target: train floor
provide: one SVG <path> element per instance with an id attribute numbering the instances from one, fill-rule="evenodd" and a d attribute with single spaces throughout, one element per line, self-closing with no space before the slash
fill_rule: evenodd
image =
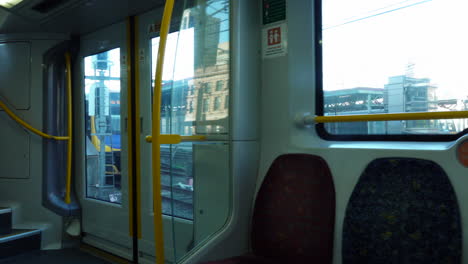
<path id="1" fill-rule="evenodd" d="M 112 263 L 91 255 L 78 249 L 64 249 L 60 250 L 56 250 L 38 251 L 29 252 L 16 256 L 0 260 L 0 264 L 54 264 L 107 264 Z"/>

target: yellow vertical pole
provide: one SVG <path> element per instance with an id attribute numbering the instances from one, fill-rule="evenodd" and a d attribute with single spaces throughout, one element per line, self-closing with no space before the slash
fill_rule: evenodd
<path id="1" fill-rule="evenodd" d="M 71 192 L 71 185 L 72 163 L 72 118 L 73 118 L 72 113 L 72 91 L 71 68 L 71 57 L 69 52 L 66 52 L 65 56 L 66 66 L 67 85 L 68 111 L 68 124 L 67 157 L 67 164 L 66 185 L 66 189 L 65 202 L 69 205 L 71 202 L 70 194 Z"/>
<path id="2" fill-rule="evenodd" d="M 153 188 L 153 201 L 154 223 L 154 231 L 156 260 L 156 264 L 160 264 L 164 263 L 164 245 L 162 209 L 161 188 L 161 175 L 160 152 L 160 138 L 161 102 L 162 78 L 165 49 L 168 36 L 174 3 L 174 0 L 166 0 L 166 3 L 163 16 L 160 34 L 160 41 L 157 59 L 157 63 L 155 77 L 155 83 L 153 93 L 153 108 L 152 132 L 153 136 L 152 147 Z"/>

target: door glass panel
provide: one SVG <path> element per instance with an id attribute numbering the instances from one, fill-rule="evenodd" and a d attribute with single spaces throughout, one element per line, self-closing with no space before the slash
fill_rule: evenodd
<path id="1" fill-rule="evenodd" d="M 120 70 L 120 48 L 111 50 L 90 56 L 84 58 L 85 82 L 85 123 L 86 145 L 86 197 L 119 204 L 121 203 L 121 164 L 120 160 L 121 148 L 121 109 L 120 105 L 121 95 Z"/>
<path id="2" fill-rule="evenodd" d="M 163 214 L 170 215 L 184 219 L 193 220 L 193 162 L 192 158 L 193 148 L 193 143 L 183 143 L 176 145 L 161 145 L 161 192 L 163 203 Z"/>
<path id="3" fill-rule="evenodd" d="M 161 134 L 198 135 L 228 135 L 229 101 L 230 52 L 229 33 L 229 1 L 225 0 L 197 1 L 197 5 L 183 10 L 179 31 L 168 34 L 162 81 L 161 116 Z M 193 248 L 222 227 L 226 221 L 229 210 L 229 144 L 226 137 L 217 137 L 220 141 L 192 143 L 188 142 L 176 145 L 161 145 L 161 165 L 163 214 L 171 217 L 172 236 L 167 245 L 172 241 L 172 255 L 177 261 Z M 150 40 L 152 64 L 151 75 L 153 88 L 156 61 L 160 38 L 156 37 Z M 187 1 L 183 6 L 190 6 Z"/>
<path id="4" fill-rule="evenodd" d="M 161 121 L 161 133 L 186 135 L 201 134 L 228 134 L 228 126 L 229 104 L 228 100 L 229 90 L 228 84 L 229 80 L 229 1 L 218 0 L 202 4 L 196 7 L 187 9 L 183 12 L 182 22 L 180 31 L 169 34 L 167 42 L 163 74 Z M 159 37 L 151 39 L 152 55 L 152 87 L 154 87 L 154 72 L 159 44 Z"/>
<path id="5" fill-rule="evenodd" d="M 227 85 L 229 81 L 229 22 L 228 1 L 220 0 L 204 3 L 195 7 L 184 10 L 180 30 L 169 34 L 166 47 L 166 53 L 163 71 L 163 80 L 161 106 L 161 134 L 167 134 L 193 135 L 198 134 L 227 134 L 229 106 L 228 100 L 229 90 Z M 193 175 L 192 171 L 193 145 L 188 143 L 175 146 L 161 146 L 161 166 L 163 206 L 163 213 L 187 219 L 193 219 Z M 152 87 L 154 87 L 155 70 L 160 38 L 156 37 L 151 40 L 152 62 Z"/>

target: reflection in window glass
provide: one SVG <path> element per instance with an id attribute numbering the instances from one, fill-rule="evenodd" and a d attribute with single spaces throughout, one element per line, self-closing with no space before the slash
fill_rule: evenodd
<path id="1" fill-rule="evenodd" d="M 214 110 L 216 111 L 220 109 L 221 102 L 221 98 L 220 97 L 216 97 L 214 103 Z"/>
<path id="2" fill-rule="evenodd" d="M 210 101 L 210 99 L 209 98 L 205 98 L 203 101 L 203 112 L 205 113 L 209 111 Z"/>
<path id="3" fill-rule="evenodd" d="M 187 219 L 193 219 L 193 162 L 192 158 L 193 148 L 193 143 L 183 143 L 176 145 L 161 145 L 161 189 L 162 187 L 161 193 L 163 201 L 163 213 L 169 215 L 173 214 L 176 216 Z M 174 199 L 174 203 L 170 202 Z"/>
<path id="4" fill-rule="evenodd" d="M 205 93 L 211 93 L 211 83 L 207 82 L 209 83 L 206 83 L 204 84 L 205 88 Z"/>
<path id="5" fill-rule="evenodd" d="M 222 88 L 229 80 L 230 59 L 229 44 L 229 0 L 211 0 L 192 8 L 185 9 L 182 15 L 180 31 L 169 34 L 167 42 L 163 74 L 163 78 L 161 113 L 161 133 L 166 134 L 195 135 L 204 134 L 228 134 L 228 107 L 220 107 L 224 102 L 214 97 L 224 98 L 229 95 L 229 89 Z M 162 178 L 163 213 L 187 219 L 193 219 L 193 199 L 191 193 L 193 193 L 193 182 L 195 177 L 192 173 L 193 144 L 184 144 L 175 146 L 162 146 L 161 150 Z M 151 39 L 152 55 L 152 83 L 154 86 L 154 75 L 159 42 L 159 37 Z M 211 102 L 217 102 L 219 110 L 209 106 Z"/>
<path id="6" fill-rule="evenodd" d="M 455 0 L 451 1 L 435 0 L 426 1 L 412 0 L 403 1 L 389 0 L 374 1 L 368 0 L 352 1 L 322 0 L 322 18 L 324 115 L 376 114 L 391 113 L 449 111 L 467 110 L 468 94 L 468 81 L 464 64 L 468 59 L 468 37 L 464 33 L 468 19 L 464 11 L 468 9 L 468 2 L 464 0 Z M 333 134 L 353 134 L 357 135 L 376 134 L 454 134 L 468 128 L 468 120 L 461 119 L 448 122 L 444 120 L 420 121 L 366 122 L 359 123 L 325 124 L 327 131 Z"/>
<path id="7" fill-rule="evenodd" d="M 120 161 L 121 153 L 121 115 L 120 100 L 121 96 L 120 75 L 120 50 L 119 48 L 108 51 L 84 58 L 85 82 L 85 107 L 86 161 L 87 170 L 86 185 L 86 193 L 87 197 L 114 203 L 121 203 L 121 165 Z"/>
<path id="8" fill-rule="evenodd" d="M 221 91 L 223 88 L 224 84 L 223 80 L 218 80 L 216 83 L 216 91 Z"/>

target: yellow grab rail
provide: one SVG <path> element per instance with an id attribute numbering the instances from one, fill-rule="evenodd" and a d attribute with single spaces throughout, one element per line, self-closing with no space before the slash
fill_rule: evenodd
<path id="1" fill-rule="evenodd" d="M 67 136 L 55 136 L 47 134 L 33 127 L 23 120 L 16 115 L 1 101 L 0 102 L 0 108 L 2 108 L 8 116 L 12 118 L 15 121 L 33 133 L 40 136 L 44 138 L 58 140 L 67 140 L 70 138 Z"/>
<path id="2" fill-rule="evenodd" d="M 68 136 L 56 136 L 47 134 L 33 127 L 13 113 L 6 105 L 6 104 L 0 101 L 0 107 L 4 110 L 7 115 L 19 124 L 33 133 L 40 136 L 44 138 L 57 140 L 62 141 L 67 141 L 67 152 L 66 183 L 65 202 L 70 205 L 71 201 L 71 185 L 72 151 L 72 121 L 72 95 L 71 66 L 71 59 L 70 54 L 68 51 L 65 55 L 66 68 L 66 72 L 67 80 L 66 78 L 67 90 L 67 100 L 68 122 L 67 128 L 68 130 Z"/>
<path id="3" fill-rule="evenodd" d="M 175 134 L 167 134 L 163 135 L 159 135 L 160 139 L 160 144 L 178 144 L 182 142 L 198 141 L 202 141 L 206 140 L 206 136 L 183 136 Z M 145 140 L 149 143 L 152 143 L 152 136 L 146 136 Z"/>
<path id="4" fill-rule="evenodd" d="M 355 122 L 378 121 L 390 121 L 413 120 L 421 120 L 444 119 L 449 119 L 468 118 L 468 111 L 446 111 L 444 112 L 428 112 L 406 113 L 400 113 L 378 114 L 354 115 L 330 116 L 318 116 L 313 118 L 315 123 L 327 123 L 350 122 Z"/>
<path id="5" fill-rule="evenodd" d="M 69 52 L 66 52 L 65 56 L 66 68 L 66 74 L 67 78 L 66 82 L 67 86 L 68 114 L 68 126 L 67 159 L 67 163 L 66 184 L 65 203 L 70 204 L 71 202 L 71 190 L 72 158 L 72 117 L 72 88 L 71 65 L 71 57 Z"/>
<path id="6" fill-rule="evenodd" d="M 158 52 L 153 95 L 153 103 L 152 110 L 153 114 L 152 125 L 152 131 L 154 139 L 152 143 L 152 158 L 153 192 L 154 232 L 155 244 L 156 264 L 163 264 L 165 259 L 164 256 L 164 246 L 163 225 L 162 210 L 161 183 L 160 144 L 160 134 L 161 104 L 162 82 L 162 76 L 166 45 L 174 4 L 174 0 L 166 0 L 160 32 L 160 43 Z"/>

